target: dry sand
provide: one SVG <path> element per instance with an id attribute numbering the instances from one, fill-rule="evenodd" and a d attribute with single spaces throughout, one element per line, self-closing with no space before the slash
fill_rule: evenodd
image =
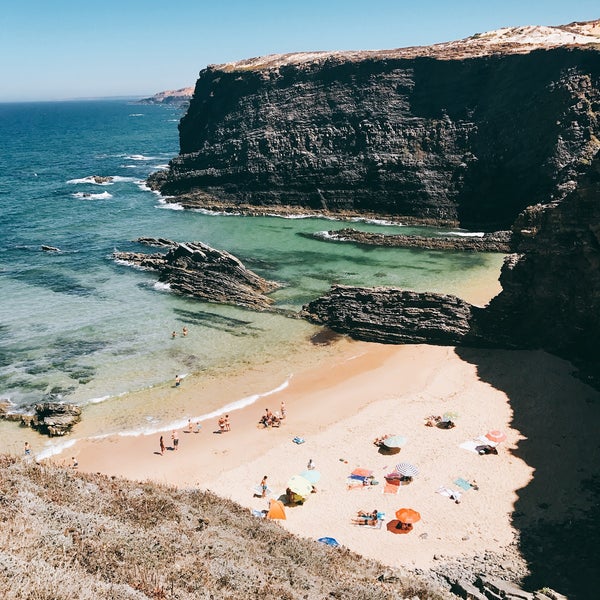
<path id="1" fill-rule="evenodd" d="M 517 525 L 535 522 L 541 510 L 546 518 L 562 517 L 567 506 L 573 511 L 585 507 L 589 497 L 571 492 L 595 470 L 599 457 L 594 428 L 581 425 L 596 422 L 600 416 L 598 394 L 571 376 L 570 364 L 541 352 L 456 349 L 432 346 L 387 346 L 340 339 L 316 366 L 300 357 L 288 387 L 248 407 L 230 413 L 232 431 L 218 434 L 216 419 L 204 423 L 200 433 L 179 432 L 179 449 L 159 454 L 159 435 L 131 437 L 116 436 L 78 442 L 61 460 L 77 455 L 80 470 L 211 490 L 252 509 L 267 509 L 267 500 L 254 496 L 254 490 L 265 473 L 276 498 L 284 494 L 288 478 L 303 471 L 311 457 L 322 476 L 316 491 L 303 505 L 287 508 L 283 527 L 308 538 L 333 537 L 346 547 L 389 565 L 428 568 L 436 555 L 455 557 L 502 550 L 514 543 Z M 383 494 L 385 474 L 403 461 L 415 464 L 421 472 L 410 485 L 400 487 L 396 495 Z M 481 456 L 458 445 L 497 428 L 507 433 L 497 455 Z M 384 526 L 402 506 L 420 511 L 421 519 L 408 535 L 392 535 Z M 387 433 L 405 435 L 407 442 L 398 455 L 382 455 L 373 443 L 374 438 Z M 387 513 L 381 531 L 351 524 L 357 509 L 376 510 Z M 347 490 L 346 478 L 355 467 L 372 468 L 379 485 Z M 459 489 L 453 482 L 458 477 L 477 482 L 479 489 L 465 491 L 459 504 L 435 492 L 442 486 Z M 256 424 L 266 408 L 278 410 L 283 399 L 288 412 L 282 427 L 265 429 Z M 455 429 L 445 430 L 423 425 L 426 415 L 458 412 Z M 169 394 L 186 394 L 185 409 L 202 386 L 186 380 L 181 388 L 169 390 Z M 226 387 L 221 387 L 222 406 L 238 397 Z M 259 393 L 273 387 L 266 382 L 259 388 L 245 391 Z M 306 440 L 298 446 L 291 440 L 298 435 Z M 166 445 L 171 446 L 169 430 L 164 433 Z M 259 386 L 255 376 L 248 385 Z"/>

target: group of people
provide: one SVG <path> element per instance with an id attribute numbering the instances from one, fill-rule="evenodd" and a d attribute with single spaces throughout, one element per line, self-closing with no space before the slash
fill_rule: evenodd
<path id="1" fill-rule="evenodd" d="M 358 511 L 357 516 L 353 520 L 353 524 L 363 525 L 376 526 L 378 522 L 379 518 L 379 512 L 376 508 L 372 512 L 368 512 L 361 510 Z"/>
<path id="2" fill-rule="evenodd" d="M 265 409 L 265 414 L 260 418 L 259 423 L 263 425 L 265 428 L 270 427 L 279 427 L 282 421 L 286 416 L 286 412 L 285 403 L 286 402 L 282 401 L 280 411 L 274 413 L 268 408 Z"/>
<path id="3" fill-rule="evenodd" d="M 218 422 L 219 432 L 226 432 L 231 430 L 231 428 L 228 414 L 226 414 L 218 419 Z"/>
<path id="4" fill-rule="evenodd" d="M 188 331 L 187 327 L 184 326 L 182 329 L 182 337 L 187 337 Z M 174 330 L 171 335 L 172 339 L 175 339 L 177 336 L 178 335 L 176 331 Z"/>

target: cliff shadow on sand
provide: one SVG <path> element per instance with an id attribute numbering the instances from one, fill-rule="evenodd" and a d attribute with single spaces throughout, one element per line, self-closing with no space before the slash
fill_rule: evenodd
<path id="1" fill-rule="evenodd" d="M 597 431 L 600 420 L 600 393 L 574 377 L 572 364 L 542 351 L 503 350 L 456 348 L 457 355 L 463 360 L 476 366 L 479 378 L 507 395 L 513 411 L 511 426 L 523 435 L 511 454 L 534 469 L 532 480 L 517 492 L 512 522 L 519 535 L 519 550 L 529 566 L 530 574 L 523 583 L 524 589 L 537 589 L 547 586 L 566 595 L 571 599 L 585 599 L 595 597 L 600 584 L 598 565 L 600 538 L 600 444 Z"/>

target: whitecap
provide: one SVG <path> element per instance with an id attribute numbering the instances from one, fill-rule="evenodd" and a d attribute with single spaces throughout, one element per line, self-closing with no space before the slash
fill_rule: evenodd
<path id="1" fill-rule="evenodd" d="M 158 170 L 165 170 L 169 169 L 169 164 L 167 163 L 168 164 L 163 164 L 153 165 L 152 168 Z"/>
<path id="2" fill-rule="evenodd" d="M 35 458 L 38 460 L 42 460 L 61 453 L 65 450 L 73 446 L 78 441 L 74 439 L 70 439 L 72 440 L 63 441 L 59 443 L 47 443 L 52 445 L 50 445 L 44 450 L 36 454 Z"/>
<path id="3" fill-rule="evenodd" d="M 105 192 L 96 194 L 92 194 L 84 192 L 77 192 L 71 195 L 75 198 L 80 198 L 88 200 L 109 199 L 113 197 L 111 193 Z"/>
<path id="4" fill-rule="evenodd" d="M 141 117 L 146 116 L 142 113 L 133 113 L 128 115 L 130 117 Z"/>
<path id="5" fill-rule="evenodd" d="M 153 288 L 159 291 L 162 291 L 167 292 L 171 291 L 171 287 L 170 284 L 156 281 L 153 285 Z"/>
<path id="6" fill-rule="evenodd" d="M 482 237 L 485 235 L 484 232 L 472 232 L 454 231 L 450 231 L 444 232 L 438 231 L 437 233 L 441 235 L 448 235 L 466 237 Z"/>
<path id="7" fill-rule="evenodd" d="M 70 184 L 88 184 L 104 186 L 111 185 L 113 184 L 113 176 L 110 181 L 97 181 L 96 178 L 98 176 L 87 176 L 83 178 L 70 179 L 65 183 Z"/>
<path id="8" fill-rule="evenodd" d="M 124 158 L 126 158 L 130 160 L 141 161 L 155 160 L 159 157 L 151 156 L 147 156 L 140 154 L 134 154 L 132 155 L 128 155 Z"/>

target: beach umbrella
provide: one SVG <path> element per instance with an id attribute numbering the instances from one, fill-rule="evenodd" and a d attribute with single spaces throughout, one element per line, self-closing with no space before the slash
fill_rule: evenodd
<path id="1" fill-rule="evenodd" d="M 442 417 L 442 421 L 446 422 L 448 421 L 452 421 L 458 417 L 459 417 L 459 414 L 455 412 L 445 412 Z"/>
<path id="2" fill-rule="evenodd" d="M 352 471 L 351 475 L 359 477 L 369 477 L 373 476 L 373 471 L 368 469 L 362 468 L 357 468 Z"/>
<path id="3" fill-rule="evenodd" d="M 328 537 L 323 537 L 318 539 L 319 542 L 323 543 L 332 547 L 337 547 L 339 546 L 339 542 L 334 538 Z"/>
<path id="4" fill-rule="evenodd" d="M 485 437 L 489 439 L 490 441 L 498 443 L 504 441 L 506 438 L 506 434 L 499 430 L 491 430 L 486 433 Z"/>
<path id="5" fill-rule="evenodd" d="M 312 491 L 312 486 L 311 482 L 304 478 L 298 475 L 294 475 L 288 482 L 286 487 L 290 489 L 293 493 L 304 498 L 305 497 L 309 496 Z"/>
<path id="6" fill-rule="evenodd" d="M 393 435 L 383 440 L 383 445 L 389 448 L 399 448 L 406 444 L 406 438 L 400 435 Z"/>
<path id="7" fill-rule="evenodd" d="M 286 520 L 286 516 L 284 507 L 283 502 L 279 500 L 271 499 L 269 502 L 269 510 L 267 513 L 266 517 L 270 519 L 275 519 Z"/>
<path id="8" fill-rule="evenodd" d="M 403 462 L 395 465 L 395 471 L 403 476 L 409 477 L 413 477 L 418 475 L 419 471 L 417 467 L 409 463 Z"/>
<path id="9" fill-rule="evenodd" d="M 308 481 L 312 484 L 316 483 L 320 480 L 321 476 L 320 472 L 316 470 L 312 469 L 314 470 L 307 470 L 301 473 L 300 472 L 300 477 L 302 477 Z"/>
<path id="10" fill-rule="evenodd" d="M 411 524 L 416 522 L 420 520 L 421 516 L 418 512 L 410 508 L 402 508 L 395 512 L 396 518 L 402 523 L 407 523 Z"/>
<path id="11" fill-rule="evenodd" d="M 397 519 L 395 519 L 388 522 L 386 526 L 387 530 L 392 533 L 397 534 L 406 534 L 410 532 L 413 528 L 412 524 L 408 523 L 403 523 Z"/>

